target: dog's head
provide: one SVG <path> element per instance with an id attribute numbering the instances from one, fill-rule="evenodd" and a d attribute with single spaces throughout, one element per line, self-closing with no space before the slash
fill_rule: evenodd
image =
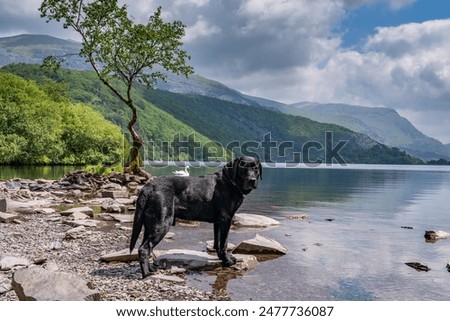
<path id="1" fill-rule="evenodd" d="M 244 157 L 237 158 L 226 165 L 223 170 L 225 175 L 236 185 L 243 194 L 249 194 L 252 190 L 257 188 L 258 179 L 262 179 L 262 166 L 260 160 L 256 158 L 246 156 L 242 156 Z"/>

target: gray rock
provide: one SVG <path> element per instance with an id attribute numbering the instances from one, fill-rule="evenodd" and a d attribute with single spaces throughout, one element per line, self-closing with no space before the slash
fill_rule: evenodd
<path id="1" fill-rule="evenodd" d="M 44 214 L 51 215 L 56 213 L 56 210 L 52 208 L 38 208 L 40 209 L 35 209 L 35 213 L 38 214 Z"/>
<path id="2" fill-rule="evenodd" d="M 11 214 L 2 212 L 0 212 L 0 222 L 5 223 L 9 223 L 14 221 L 14 220 L 19 218 L 19 215 L 15 214 Z"/>
<path id="3" fill-rule="evenodd" d="M 10 270 L 16 267 L 21 266 L 29 266 L 31 263 L 27 258 L 9 255 L 6 255 L 1 258 L 0 263 L 0 270 Z"/>
<path id="4" fill-rule="evenodd" d="M 80 238 L 84 235 L 86 230 L 85 226 L 81 226 L 83 225 L 76 227 L 71 229 L 67 231 L 64 237 L 64 239 L 68 239 L 67 240 Z"/>
<path id="5" fill-rule="evenodd" d="M 103 255 L 100 258 L 100 260 L 106 262 L 112 262 L 116 261 L 125 262 L 137 261 L 138 259 L 138 253 L 137 249 L 133 250 L 132 254 L 128 249 L 124 249 Z"/>
<path id="6" fill-rule="evenodd" d="M 12 290 L 11 280 L 7 278 L 6 277 L 6 276 L 0 274 L 0 295 L 10 291 L 11 290 Z"/>
<path id="7" fill-rule="evenodd" d="M 164 268 L 169 268 L 174 265 L 178 267 L 182 267 L 191 270 L 204 270 L 209 269 L 211 270 L 221 266 L 221 262 L 217 256 L 208 254 L 208 253 L 199 251 L 180 249 L 172 249 L 165 252 L 165 253 L 156 257 L 155 263 L 160 266 Z"/>
<path id="8" fill-rule="evenodd" d="M 111 199 L 108 199 L 103 202 L 102 202 L 101 206 L 102 210 L 103 210 L 108 213 L 119 213 L 127 211 L 126 210 L 126 206 L 121 203 L 115 200 Z"/>
<path id="9" fill-rule="evenodd" d="M 222 267 L 222 263 L 216 255 L 211 255 L 205 252 L 182 249 L 173 249 L 167 251 L 161 255 L 156 255 L 157 257 L 155 261 L 156 264 L 163 268 L 170 268 L 174 266 L 181 267 L 187 270 L 200 270 L 207 271 Z M 236 270 L 247 270 L 255 267 L 257 263 L 256 257 L 249 255 L 236 255 L 237 263 L 232 268 Z"/>
<path id="10" fill-rule="evenodd" d="M 155 262 L 157 264 L 162 268 L 169 268 L 175 272 L 172 273 L 181 273 L 187 270 L 213 270 L 221 266 L 221 262 L 216 255 L 211 255 L 205 252 L 181 249 L 173 249 L 168 251 L 162 250 L 155 250 L 153 252 L 156 257 Z M 136 248 L 131 254 L 128 249 L 124 249 L 101 256 L 100 260 L 106 262 L 115 262 L 113 261 L 129 262 L 138 260 L 138 252 Z M 247 270 L 255 267 L 257 263 L 256 257 L 249 255 L 240 255 L 236 255 L 237 263 L 233 268 L 239 270 Z"/>
<path id="11" fill-rule="evenodd" d="M 260 215 L 244 213 L 238 213 L 234 215 L 233 219 L 233 223 L 236 227 L 243 228 L 241 227 L 256 228 L 264 228 L 272 226 L 276 226 L 280 224 L 280 222 L 268 217 Z"/>
<path id="12" fill-rule="evenodd" d="M 129 214 L 109 214 L 114 220 L 119 222 L 122 223 L 131 223 L 133 222 L 134 216 Z"/>
<path id="13" fill-rule="evenodd" d="M 184 279 L 178 276 L 174 275 L 156 274 L 154 274 L 150 276 L 149 279 L 165 281 L 176 283 L 184 283 L 185 281 Z"/>
<path id="14" fill-rule="evenodd" d="M 101 196 L 104 198 L 110 198 L 114 199 L 123 198 L 128 198 L 128 192 L 124 190 L 105 190 L 101 192 Z"/>
<path id="15" fill-rule="evenodd" d="M 63 245 L 60 241 L 54 241 L 50 243 L 49 248 L 51 250 L 57 250 L 55 251 L 63 249 L 64 246 Z"/>
<path id="16" fill-rule="evenodd" d="M 215 252 L 216 250 L 214 248 L 214 241 L 212 240 L 208 240 L 206 243 L 206 250 L 209 252 Z M 232 243 L 228 243 L 227 247 L 227 251 L 233 251 L 235 249 L 236 245 Z"/>
<path id="17" fill-rule="evenodd" d="M 84 220 L 89 219 L 89 216 L 86 214 L 82 212 L 74 212 L 68 216 L 68 219 L 73 220 Z"/>
<path id="18" fill-rule="evenodd" d="M 256 234 L 255 238 L 243 241 L 234 249 L 233 253 L 250 254 L 268 254 L 283 255 L 287 253 L 287 249 L 278 242 L 270 238 Z"/>
<path id="19" fill-rule="evenodd" d="M 87 215 L 90 217 L 92 217 L 94 216 L 94 212 L 92 208 L 88 207 L 74 207 L 61 212 L 60 214 L 63 216 L 69 216 L 77 212 L 86 214 Z"/>
<path id="20" fill-rule="evenodd" d="M 76 227 L 80 226 L 91 227 L 99 227 L 103 224 L 106 224 L 106 222 L 103 222 L 91 219 L 82 219 L 80 220 L 66 221 L 66 224 Z"/>
<path id="21" fill-rule="evenodd" d="M 75 275 L 68 273 L 48 271 L 40 267 L 30 267 L 32 268 L 23 269 L 16 271 L 13 276 L 12 286 L 20 301 L 98 301 L 100 298 L 100 292 L 89 288 L 88 282 Z"/>
<path id="22" fill-rule="evenodd" d="M 18 190 L 22 187 L 22 183 L 19 181 L 6 181 L 5 185 L 6 189 L 11 190 Z"/>
<path id="23" fill-rule="evenodd" d="M 37 208 L 42 207 L 47 207 L 51 205 L 51 201 L 43 199 L 39 200 L 32 200 L 25 202 L 16 201 L 8 198 L 0 199 L 0 212 L 9 212 L 25 214 L 33 214 Z"/>

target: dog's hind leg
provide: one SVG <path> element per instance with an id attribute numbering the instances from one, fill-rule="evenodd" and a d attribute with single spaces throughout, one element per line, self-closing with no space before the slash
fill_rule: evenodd
<path id="1" fill-rule="evenodd" d="M 156 271 L 156 269 L 153 265 L 149 265 L 149 257 L 152 252 L 154 246 L 153 245 L 150 237 L 146 231 L 144 234 L 144 238 L 141 245 L 140 246 L 138 251 L 139 261 L 142 274 L 142 277 L 145 278 L 151 274 L 151 273 Z"/>

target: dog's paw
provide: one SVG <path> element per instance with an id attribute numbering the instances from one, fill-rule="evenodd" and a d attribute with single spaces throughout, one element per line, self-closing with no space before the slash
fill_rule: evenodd
<path id="1" fill-rule="evenodd" d="M 231 255 L 227 256 L 222 262 L 222 265 L 225 267 L 229 267 L 237 263 L 235 262 L 237 261 L 235 257 Z"/>

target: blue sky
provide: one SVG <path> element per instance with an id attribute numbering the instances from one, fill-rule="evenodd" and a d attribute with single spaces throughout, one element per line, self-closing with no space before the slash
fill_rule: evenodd
<path id="1" fill-rule="evenodd" d="M 129 11 L 137 23 L 144 23 L 158 6 L 162 6 L 163 18 L 167 20 L 181 20 L 187 27 L 183 45 L 192 57 L 191 64 L 199 75 L 219 81 L 246 94 L 263 97 L 286 103 L 309 101 L 324 103 L 343 103 L 367 106 L 381 106 L 393 108 L 409 120 L 422 132 L 445 143 L 450 143 L 450 1 L 442 0 L 163 0 L 118 0 L 127 4 Z M 39 15 L 38 8 L 42 0 L 0 0 L 0 36 L 9 36 L 23 33 L 46 34 L 65 39 L 70 38 L 77 40 L 76 35 L 56 23 L 47 24 Z"/>
<path id="2" fill-rule="evenodd" d="M 444 0 L 417 0 L 412 3 L 403 7 L 396 9 L 390 7 L 387 1 L 379 1 L 364 4 L 355 8 L 349 8 L 345 17 L 337 28 L 345 33 L 343 36 L 343 46 L 350 46 L 361 45 L 368 36 L 374 34 L 376 27 L 391 27 L 413 22 L 419 23 L 430 20 L 450 18 L 450 1 Z"/>

